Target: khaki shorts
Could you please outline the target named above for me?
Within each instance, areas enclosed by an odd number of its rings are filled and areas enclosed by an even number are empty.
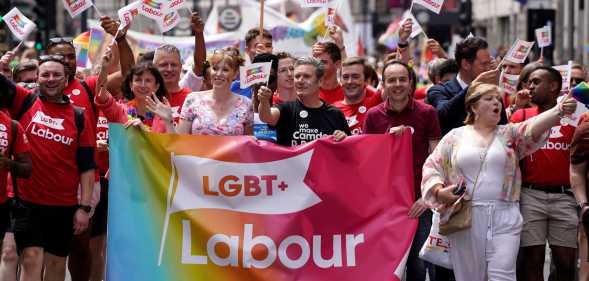
[[[577,248],[577,229],[578,225],[577,206],[574,197],[566,194],[558,193],[547,193],[542,191],[525,188],[521,188],[520,209],[524,221],[521,236],[521,247],[545,245],[546,241],[551,245],[573,248]]]

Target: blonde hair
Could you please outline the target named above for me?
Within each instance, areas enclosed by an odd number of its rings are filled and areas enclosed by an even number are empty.
[[[463,124],[469,125],[474,123],[476,115],[472,109],[477,102],[485,95],[493,92],[497,92],[501,93],[501,89],[497,85],[485,83],[481,83],[477,82],[470,85],[465,97],[465,110],[467,114]]]

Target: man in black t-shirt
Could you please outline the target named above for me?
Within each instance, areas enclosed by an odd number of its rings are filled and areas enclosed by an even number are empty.
[[[295,63],[294,79],[295,89],[297,96],[296,100],[280,104],[278,107],[271,107],[272,91],[266,87],[261,87],[257,93],[260,103],[258,107],[261,121],[265,122],[272,126],[275,126],[277,131],[277,143],[286,146],[294,146],[306,143],[330,134],[334,136],[335,141],[342,141],[346,136],[351,134],[344,116],[340,110],[332,106],[321,100],[319,96],[320,90],[320,82],[324,72],[323,64],[316,59],[308,57],[299,59]]]

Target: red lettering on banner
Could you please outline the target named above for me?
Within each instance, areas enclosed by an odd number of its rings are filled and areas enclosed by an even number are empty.
[[[162,12],[152,8],[143,6],[140,8],[145,12],[155,16],[160,17],[163,15]]]
[[[182,0],[176,0],[172,2],[171,1],[170,8],[174,8],[178,5],[182,3]]]
[[[203,194],[210,196],[224,196],[231,197],[236,196],[243,192],[244,196],[256,196],[262,194],[265,183],[265,193],[268,197],[273,195],[274,182],[279,178],[275,175],[261,175],[263,176],[247,175],[243,175],[243,184],[241,183],[240,178],[234,175],[227,175],[220,178],[218,185],[218,190],[211,190],[210,176],[202,176],[202,184]],[[281,191],[285,191],[288,187],[288,184],[283,181],[277,186]]]
[[[436,9],[440,7],[440,4],[437,3],[431,0],[423,0],[423,1],[432,6],[436,8]]]
[[[252,81],[259,79],[263,79],[267,76],[266,75],[265,73],[258,73],[260,74],[255,74],[247,77],[246,82],[246,83],[250,83]]]
[[[85,0],[82,1],[72,6],[70,6],[71,10],[75,13],[75,11],[82,7],[86,4],[85,1]]]

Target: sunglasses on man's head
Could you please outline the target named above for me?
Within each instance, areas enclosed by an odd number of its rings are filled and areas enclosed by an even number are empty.
[[[576,78],[572,77],[571,79],[571,83],[574,84],[580,84],[580,83],[585,81],[584,79],[580,78]]]
[[[73,38],[71,37],[55,37],[49,39],[49,46],[61,44],[63,43],[73,45]]]
[[[39,65],[41,65],[43,63],[50,61],[58,62],[59,63],[64,64],[64,57],[60,55],[41,55],[43,56],[39,56]]]

